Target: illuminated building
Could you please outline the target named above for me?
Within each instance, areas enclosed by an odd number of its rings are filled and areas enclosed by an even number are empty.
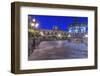
[[[70,24],[68,28],[68,33],[69,33],[71,37],[76,37],[80,38],[84,37],[87,33],[88,31],[87,24],[85,23],[79,23],[77,19],[75,19],[74,23]]]
[[[55,26],[51,29],[53,30],[49,30],[45,29],[39,30],[41,36],[45,37],[46,38],[59,39],[61,39],[65,37],[67,38],[68,33],[66,32],[68,31],[65,31],[59,30],[57,26]]]

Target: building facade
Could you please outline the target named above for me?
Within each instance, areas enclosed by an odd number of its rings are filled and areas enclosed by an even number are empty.
[[[68,32],[71,37],[75,37],[82,38],[86,35],[88,34],[88,27],[86,23],[80,23],[77,21],[73,22],[75,23],[70,24],[68,28]]]

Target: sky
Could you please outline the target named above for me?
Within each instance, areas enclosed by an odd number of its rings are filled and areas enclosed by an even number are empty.
[[[73,23],[75,19],[76,18],[77,18],[79,23],[86,23],[88,26],[88,17],[75,17],[71,16],[73,17],[69,16],[58,16],[44,15],[28,15],[28,18],[30,16],[33,20],[35,18],[37,20],[35,21],[39,23],[39,27],[37,28],[41,29],[45,29],[52,30],[53,25],[54,26],[58,26],[59,30],[66,31],[69,25]]]

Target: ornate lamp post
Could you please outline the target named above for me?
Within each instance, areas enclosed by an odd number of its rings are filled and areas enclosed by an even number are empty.
[[[38,28],[39,24],[39,23],[36,22],[35,18],[34,18],[31,23],[30,23],[32,27],[34,30]]]

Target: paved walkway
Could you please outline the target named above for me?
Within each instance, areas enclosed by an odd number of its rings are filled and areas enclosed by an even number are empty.
[[[38,49],[35,49],[33,53],[29,56],[29,60],[45,60],[60,59],[72,59],[83,58],[87,58],[87,53],[88,55],[87,49],[87,45],[86,45],[83,43],[68,42],[67,40],[65,41],[44,41],[40,43],[40,45],[36,48]]]

